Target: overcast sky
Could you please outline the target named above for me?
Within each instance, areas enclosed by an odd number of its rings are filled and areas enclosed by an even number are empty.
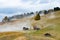
[[[59,8],[60,6],[60,0],[0,0],[0,18],[3,18],[5,16],[11,16],[16,14],[20,14],[25,12],[29,12],[34,11],[32,12],[37,11],[46,9],[50,9],[58,6]]]

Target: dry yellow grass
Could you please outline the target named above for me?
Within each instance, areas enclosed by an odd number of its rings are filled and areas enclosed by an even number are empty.
[[[2,32],[4,33],[0,33],[0,40],[13,40],[18,37],[23,36],[24,36],[24,33],[20,32]]]
[[[44,16],[42,18],[41,20],[38,21],[35,21],[33,22],[33,25],[40,25],[39,27],[42,27],[41,25],[43,25],[43,29],[39,30],[39,31],[32,32],[30,35],[32,35],[32,37],[34,38],[33,40],[37,40],[38,39],[38,40],[60,40],[60,11],[58,11],[53,14],[55,15],[55,18],[51,18],[50,19],[48,17],[45,16],[51,15],[49,13],[48,15]],[[47,39],[46,36],[44,36],[45,33],[50,33],[52,36],[47,38]],[[35,37],[36,35],[37,37]],[[45,26],[46,26],[46,27]],[[44,27],[45,27],[45,28]],[[33,36],[34,36],[34,37]],[[42,38],[41,38],[42,37]]]
[[[21,36],[15,39],[13,40],[28,40],[27,37],[23,36]]]

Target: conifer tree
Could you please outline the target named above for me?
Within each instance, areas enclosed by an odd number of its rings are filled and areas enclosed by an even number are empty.
[[[40,20],[40,15],[38,14],[40,13],[36,14],[35,19],[36,20]]]
[[[7,16],[6,15],[2,21],[3,22],[8,22],[9,20]]]

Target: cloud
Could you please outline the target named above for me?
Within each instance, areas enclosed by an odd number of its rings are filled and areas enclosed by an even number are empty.
[[[53,2],[54,3],[59,3],[59,0],[0,0],[0,8],[7,8],[11,7],[15,8],[13,7],[18,8],[29,9],[30,11],[30,7],[32,10],[32,8],[36,9],[34,8],[38,9],[35,7],[38,7],[38,4],[40,8],[42,5],[42,8],[44,6],[45,7],[45,5],[51,6],[47,4],[51,3],[50,4],[52,3],[52,6],[53,4],[54,6]],[[43,8],[43,9],[44,9],[44,8]]]
[[[19,0],[0,0],[0,4],[2,4],[1,7],[12,7],[20,5],[19,4]]]

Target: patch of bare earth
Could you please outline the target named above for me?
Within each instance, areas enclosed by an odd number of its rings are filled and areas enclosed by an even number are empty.
[[[28,40],[25,36],[21,36],[19,37],[13,40]]]

